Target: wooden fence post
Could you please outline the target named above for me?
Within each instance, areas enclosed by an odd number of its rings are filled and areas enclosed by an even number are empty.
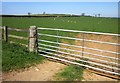
[[[35,26],[30,26],[29,31],[29,51],[32,52],[37,52],[37,27]]]
[[[5,26],[3,27],[4,31],[4,39],[7,43],[8,39],[8,31],[7,26]]]

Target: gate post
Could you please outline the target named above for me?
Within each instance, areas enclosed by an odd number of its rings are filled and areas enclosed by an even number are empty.
[[[4,31],[4,39],[7,43],[8,39],[8,33],[7,26],[5,26],[3,27]]]
[[[29,31],[29,51],[32,52],[37,52],[37,27],[35,26],[30,26]]]

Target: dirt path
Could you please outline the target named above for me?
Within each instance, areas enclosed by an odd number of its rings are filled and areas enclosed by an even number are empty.
[[[50,81],[55,74],[59,71],[65,67],[65,65],[60,63],[48,61],[44,61],[44,63],[40,64],[35,67],[32,67],[27,70],[26,70],[22,72],[12,72],[8,74],[7,72],[7,74],[3,74],[3,80],[10,81]]]
[[[59,63],[46,60],[46,61],[43,62],[43,63],[33,67],[31,67],[23,71],[16,72],[4,73],[3,74],[3,80],[6,81],[49,81],[54,80],[53,78],[56,73],[57,73],[65,67],[66,65]],[[90,72],[86,70],[84,70],[83,75],[83,80],[81,81],[115,81],[115,79],[113,79],[106,77],[98,75],[94,73]]]

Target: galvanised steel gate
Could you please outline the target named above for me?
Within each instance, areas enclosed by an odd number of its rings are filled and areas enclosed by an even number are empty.
[[[95,70],[109,74],[117,76],[120,76],[120,67],[119,69],[120,64],[118,63],[120,60],[119,55],[120,53],[118,49],[120,45],[118,42],[120,35],[120,34],[101,33],[97,32],[89,32],[85,31],[69,30],[63,29],[45,28],[39,28],[38,26],[37,30],[38,34],[38,49],[39,55],[54,59],[73,64],[81,66]],[[104,40],[111,38],[113,39],[113,41],[111,41],[111,39],[109,41],[100,41],[99,42],[100,38],[94,39],[89,39],[93,37],[91,36],[97,37],[95,36],[100,37],[101,35],[101,38],[105,37],[105,39]],[[66,41],[73,40],[69,43],[61,42],[66,39],[68,40]],[[80,38],[74,36],[78,34],[80,34]],[[72,42],[77,42],[77,44],[76,44]],[[95,47],[91,47],[89,46],[94,46],[95,44]],[[113,49],[114,50],[110,50],[109,48]],[[100,47],[101,45],[101,48],[96,48],[99,47]],[[115,40],[117,42],[113,42]],[[87,35],[88,37],[88,38],[86,37]],[[104,49],[105,48],[106,48],[108,49]]]

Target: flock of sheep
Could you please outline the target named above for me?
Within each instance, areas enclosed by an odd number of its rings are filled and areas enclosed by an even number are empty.
[[[65,20],[61,19],[62,22],[74,23],[78,23],[76,21],[70,20]],[[98,21],[97,25],[98,24],[99,24],[103,21]],[[57,18],[52,19],[55,21],[56,19]]]
[[[61,21],[65,22],[76,23],[78,23],[76,21],[68,20],[66,21],[62,19]],[[56,20],[56,18],[53,19]]]

